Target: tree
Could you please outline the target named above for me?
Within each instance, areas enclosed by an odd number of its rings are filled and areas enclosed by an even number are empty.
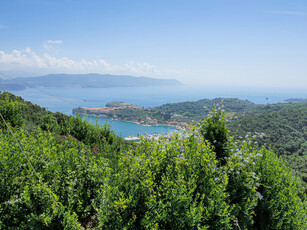
[[[219,160],[221,164],[225,164],[225,157],[229,157],[229,142],[228,144],[229,139],[228,134],[229,132],[226,124],[227,120],[225,111],[219,107],[218,108],[214,105],[208,116],[203,122],[200,127],[200,132],[202,135],[204,140],[208,140],[211,145],[216,153],[216,156],[218,160]]]

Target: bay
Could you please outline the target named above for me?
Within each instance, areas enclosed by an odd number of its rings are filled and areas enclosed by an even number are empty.
[[[50,111],[55,112],[61,112],[72,116],[72,109],[80,106],[93,107],[104,107],[108,102],[115,101],[120,101],[147,107],[151,107],[161,105],[166,103],[170,103],[186,101],[193,101],[201,99],[212,99],[217,97],[234,98],[238,98],[251,101],[257,104],[277,103],[289,98],[307,98],[307,94],[306,90],[290,89],[258,88],[238,88],[229,88],[201,86],[182,85],[184,86],[163,86],[141,87],[96,88],[30,88],[20,91],[12,91],[13,94],[20,96],[27,100],[46,108]],[[107,122],[117,135],[124,137],[147,133],[150,134],[161,134],[173,131],[173,128],[166,126],[144,126],[129,122],[119,121],[98,117],[88,117],[87,119],[93,123],[96,122],[101,125]]]

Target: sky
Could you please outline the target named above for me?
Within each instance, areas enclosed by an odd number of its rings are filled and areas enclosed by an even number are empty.
[[[0,0],[0,71],[13,77],[42,75],[52,73],[87,73],[120,74],[176,79],[186,84],[232,86],[285,87],[307,89],[307,0],[301,0],[149,0],[8,0]]]

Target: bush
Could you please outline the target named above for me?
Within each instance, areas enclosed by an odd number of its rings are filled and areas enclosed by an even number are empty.
[[[216,108],[216,106],[214,105],[208,116],[203,122],[200,127],[200,132],[205,140],[209,141],[209,142],[213,148],[216,153],[216,156],[218,160],[219,160],[221,164],[225,164],[225,157],[229,157],[229,142],[228,131],[226,123],[227,120],[225,111],[220,108]]]
[[[11,99],[7,94],[0,102],[0,112],[8,124],[9,123],[12,127],[21,126],[24,124],[24,120],[22,117],[22,112],[20,104],[16,101]],[[6,128],[6,126],[2,119],[0,117],[0,128]]]
[[[230,226],[229,206],[226,202],[226,196],[225,191],[227,183],[227,176],[224,174],[215,170],[218,162],[215,159],[215,154],[207,144],[203,142],[199,142],[193,133],[187,140],[183,140],[176,136],[171,142],[167,143],[163,141],[152,141],[144,140],[137,149],[123,154],[120,159],[119,164],[119,171],[112,179],[112,184],[107,191],[101,191],[104,198],[97,208],[99,215],[100,226],[105,228],[112,227],[119,229],[127,227],[134,229],[223,229]]]

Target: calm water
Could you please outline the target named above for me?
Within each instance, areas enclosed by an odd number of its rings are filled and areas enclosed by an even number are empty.
[[[147,107],[151,107],[168,103],[187,101],[192,101],[206,98],[211,99],[218,97],[236,98],[245,99],[258,104],[274,103],[282,101],[289,98],[307,98],[307,92],[304,90],[276,89],[264,88],[261,89],[249,88],[226,89],[195,86],[188,86],[183,86],[161,87],[162,86],[148,87],[102,88],[49,88],[35,89],[31,88],[21,91],[12,91],[15,95],[22,96],[23,98],[48,109],[53,112],[60,112],[71,115],[72,109],[79,106],[94,107],[104,107],[108,102],[115,101],[121,101]],[[138,125],[134,123],[128,122],[117,121],[104,118],[89,117],[88,119],[95,123],[96,121],[100,124],[109,123],[117,135],[121,135],[122,137],[135,136],[139,133],[160,134],[173,131],[171,127],[162,126],[150,127]]]

